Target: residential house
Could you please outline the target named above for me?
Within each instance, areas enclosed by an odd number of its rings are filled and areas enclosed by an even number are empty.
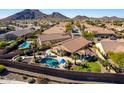
[[[103,41],[96,43],[96,46],[104,56],[108,56],[106,55],[110,52],[117,52],[115,53],[119,52],[123,52],[124,54],[124,42],[121,42],[113,40],[105,40],[107,41]]]
[[[66,56],[71,56],[72,53],[73,55],[73,53],[78,55],[80,59],[84,58],[82,57],[86,55],[86,51],[84,50],[87,50],[89,46],[90,42],[84,38],[82,37],[75,37],[77,38],[72,38],[67,40],[60,43],[59,44],[58,46],[53,49],[55,49],[59,51],[63,54],[68,55]]]
[[[0,40],[7,40],[8,41],[15,40],[19,37],[28,37],[30,33],[36,32],[34,30],[26,29],[22,29],[24,30],[11,31],[4,34],[1,34],[0,36]]]
[[[66,30],[65,26],[66,26],[67,23],[65,22],[61,22],[61,23],[54,26],[44,31],[43,34],[64,34]]]
[[[42,35],[38,35],[37,41],[38,41],[40,45],[41,45],[45,42],[57,43],[71,38],[71,36],[66,34],[44,34]]]
[[[107,26],[107,29],[113,30],[121,32],[124,31],[124,27],[122,26],[117,26],[109,24],[105,25]]]
[[[103,28],[94,26],[90,26],[86,28],[85,31],[92,33],[93,33],[99,38],[110,38],[114,36],[115,36],[115,35],[114,31]]]

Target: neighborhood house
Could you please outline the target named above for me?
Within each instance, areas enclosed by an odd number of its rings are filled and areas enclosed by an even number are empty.
[[[47,35],[39,35],[37,40],[40,45],[43,45],[41,44],[48,41],[53,43],[57,43],[61,41],[63,41],[67,39],[71,38],[71,36],[66,34],[50,34],[52,35],[49,34]]]
[[[26,38],[28,34],[35,32],[34,30],[26,29],[22,29],[24,30],[11,31],[4,34],[1,34],[0,36],[0,40],[7,40],[8,41],[15,40],[19,37],[23,37],[26,36]]]
[[[91,26],[85,29],[87,30],[84,31],[87,31],[91,33],[93,33],[99,38],[112,38],[110,37],[115,36],[115,33],[111,30],[109,30],[104,28],[93,26]]]
[[[106,55],[110,52],[117,52],[115,53],[119,52],[123,52],[124,54],[124,42],[114,41],[110,40],[112,41],[102,41],[96,44],[96,47],[99,48],[100,51],[103,55],[108,56]]]
[[[86,54],[86,50],[88,49],[90,42],[84,38],[82,37],[78,37],[70,39],[69,39],[60,43],[59,44],[58,46],[53,49],[55,49],[61,53],[62,54],[66,55],[67,56],[71,56],[71,54],[77,54],[80,59],[82,59]]]

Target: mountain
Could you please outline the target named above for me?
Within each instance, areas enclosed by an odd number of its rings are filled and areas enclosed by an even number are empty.
[[[49,15],[42,12],[36,9],[26,9],[20,12],[10,16],[3,19],[1,20],[5,21],[18,20],[26,20],[39,19],[52,20],[50,19],[57,20],[62,20],[69,19],[71,18],[65,17],[67,16],[60,14],[62,13],[57,12],[53,12],[53,13]],[[77,20],[77,21],[90,19],[93,20],[99,19],[106,20],[124,20],[124,18],[120,18],[115,16],[110,17],[106,16],[98,18],[92,17],[90,17],[78,15],[79,16],[77,16],[71,19],[74,19],[72,20]]]
[[[48,19],[52,18],[57,19],[66,19],[67,17],[57,12],[53,12],[52,14],[48,15],[44,13],[43,13],[40,11],[36,9],[26,9],[20,12],[10,16],[3,19],[1,20],[5,21],[18,20],[24,20],[37,19]]]
[[[111,18],[107,16],[103,16],[103,17],[98,18],[104,20],[109,20]]]
[[[15,14],[1,20],[6,20],[4,21],[8,20],[6,21],[15,20],[21,20],[34,19],[45,18],[49,15],[47,15],[43,13],[38,10],[34,9],[25,9],[25,10]]]
[[[77,21],[89,19],[89,17],[85,16],[77,15],[79,16],[74,17],[73,20],[77,20]]]
[[[102,20],[124,20],[124,18],[122,18],[114,16],[108,17],[109,16],[98,17],[100,18],[96,17],[90,17],[78,15],[79,16],[74,17],[73,19],[78,21],[83,20],[91,19],[92,20],[99,20],[97,19]]]
[[[109,18],[112,20],[118,20],[123,19],[115,16],[113,16]]]
[[[110,17],[106,16],[102,17],[99,19],[106,20],[123,20],[124,18],[122,18],[114,16]]]
[[[58,12],[54,12],[48,16],[50,17],[48,18],[53,19],[69,19],[69,18],[63,15]]]

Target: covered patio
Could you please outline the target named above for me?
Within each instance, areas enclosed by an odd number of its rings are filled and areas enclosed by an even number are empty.
[[[89,50],[88,49],[90,42],[84,38],[82,37],[77,37],[79,38],[75,38],[68,40],[68,41],[61,44],[53,48],[53,50],[54,50],[60,54],[60,55],[70,57],[73,55],[71,54],[75,54],[77,56],[77,60],[82,60],[83,61],[86,55],[87,56],[91,54],[86,52],[88,51],[85,50]]]

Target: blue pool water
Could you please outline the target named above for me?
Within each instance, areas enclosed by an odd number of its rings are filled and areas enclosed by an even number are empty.
[[[59,63],[56,59],[50,58],[43,58],[41,61],[41,63],[48,65],[48,67],[50,67],[57,68],[59,64]]]
[[[30,43],[29,42],[25,42],[18,47],[21,49],[25,49],[30,47]]]

